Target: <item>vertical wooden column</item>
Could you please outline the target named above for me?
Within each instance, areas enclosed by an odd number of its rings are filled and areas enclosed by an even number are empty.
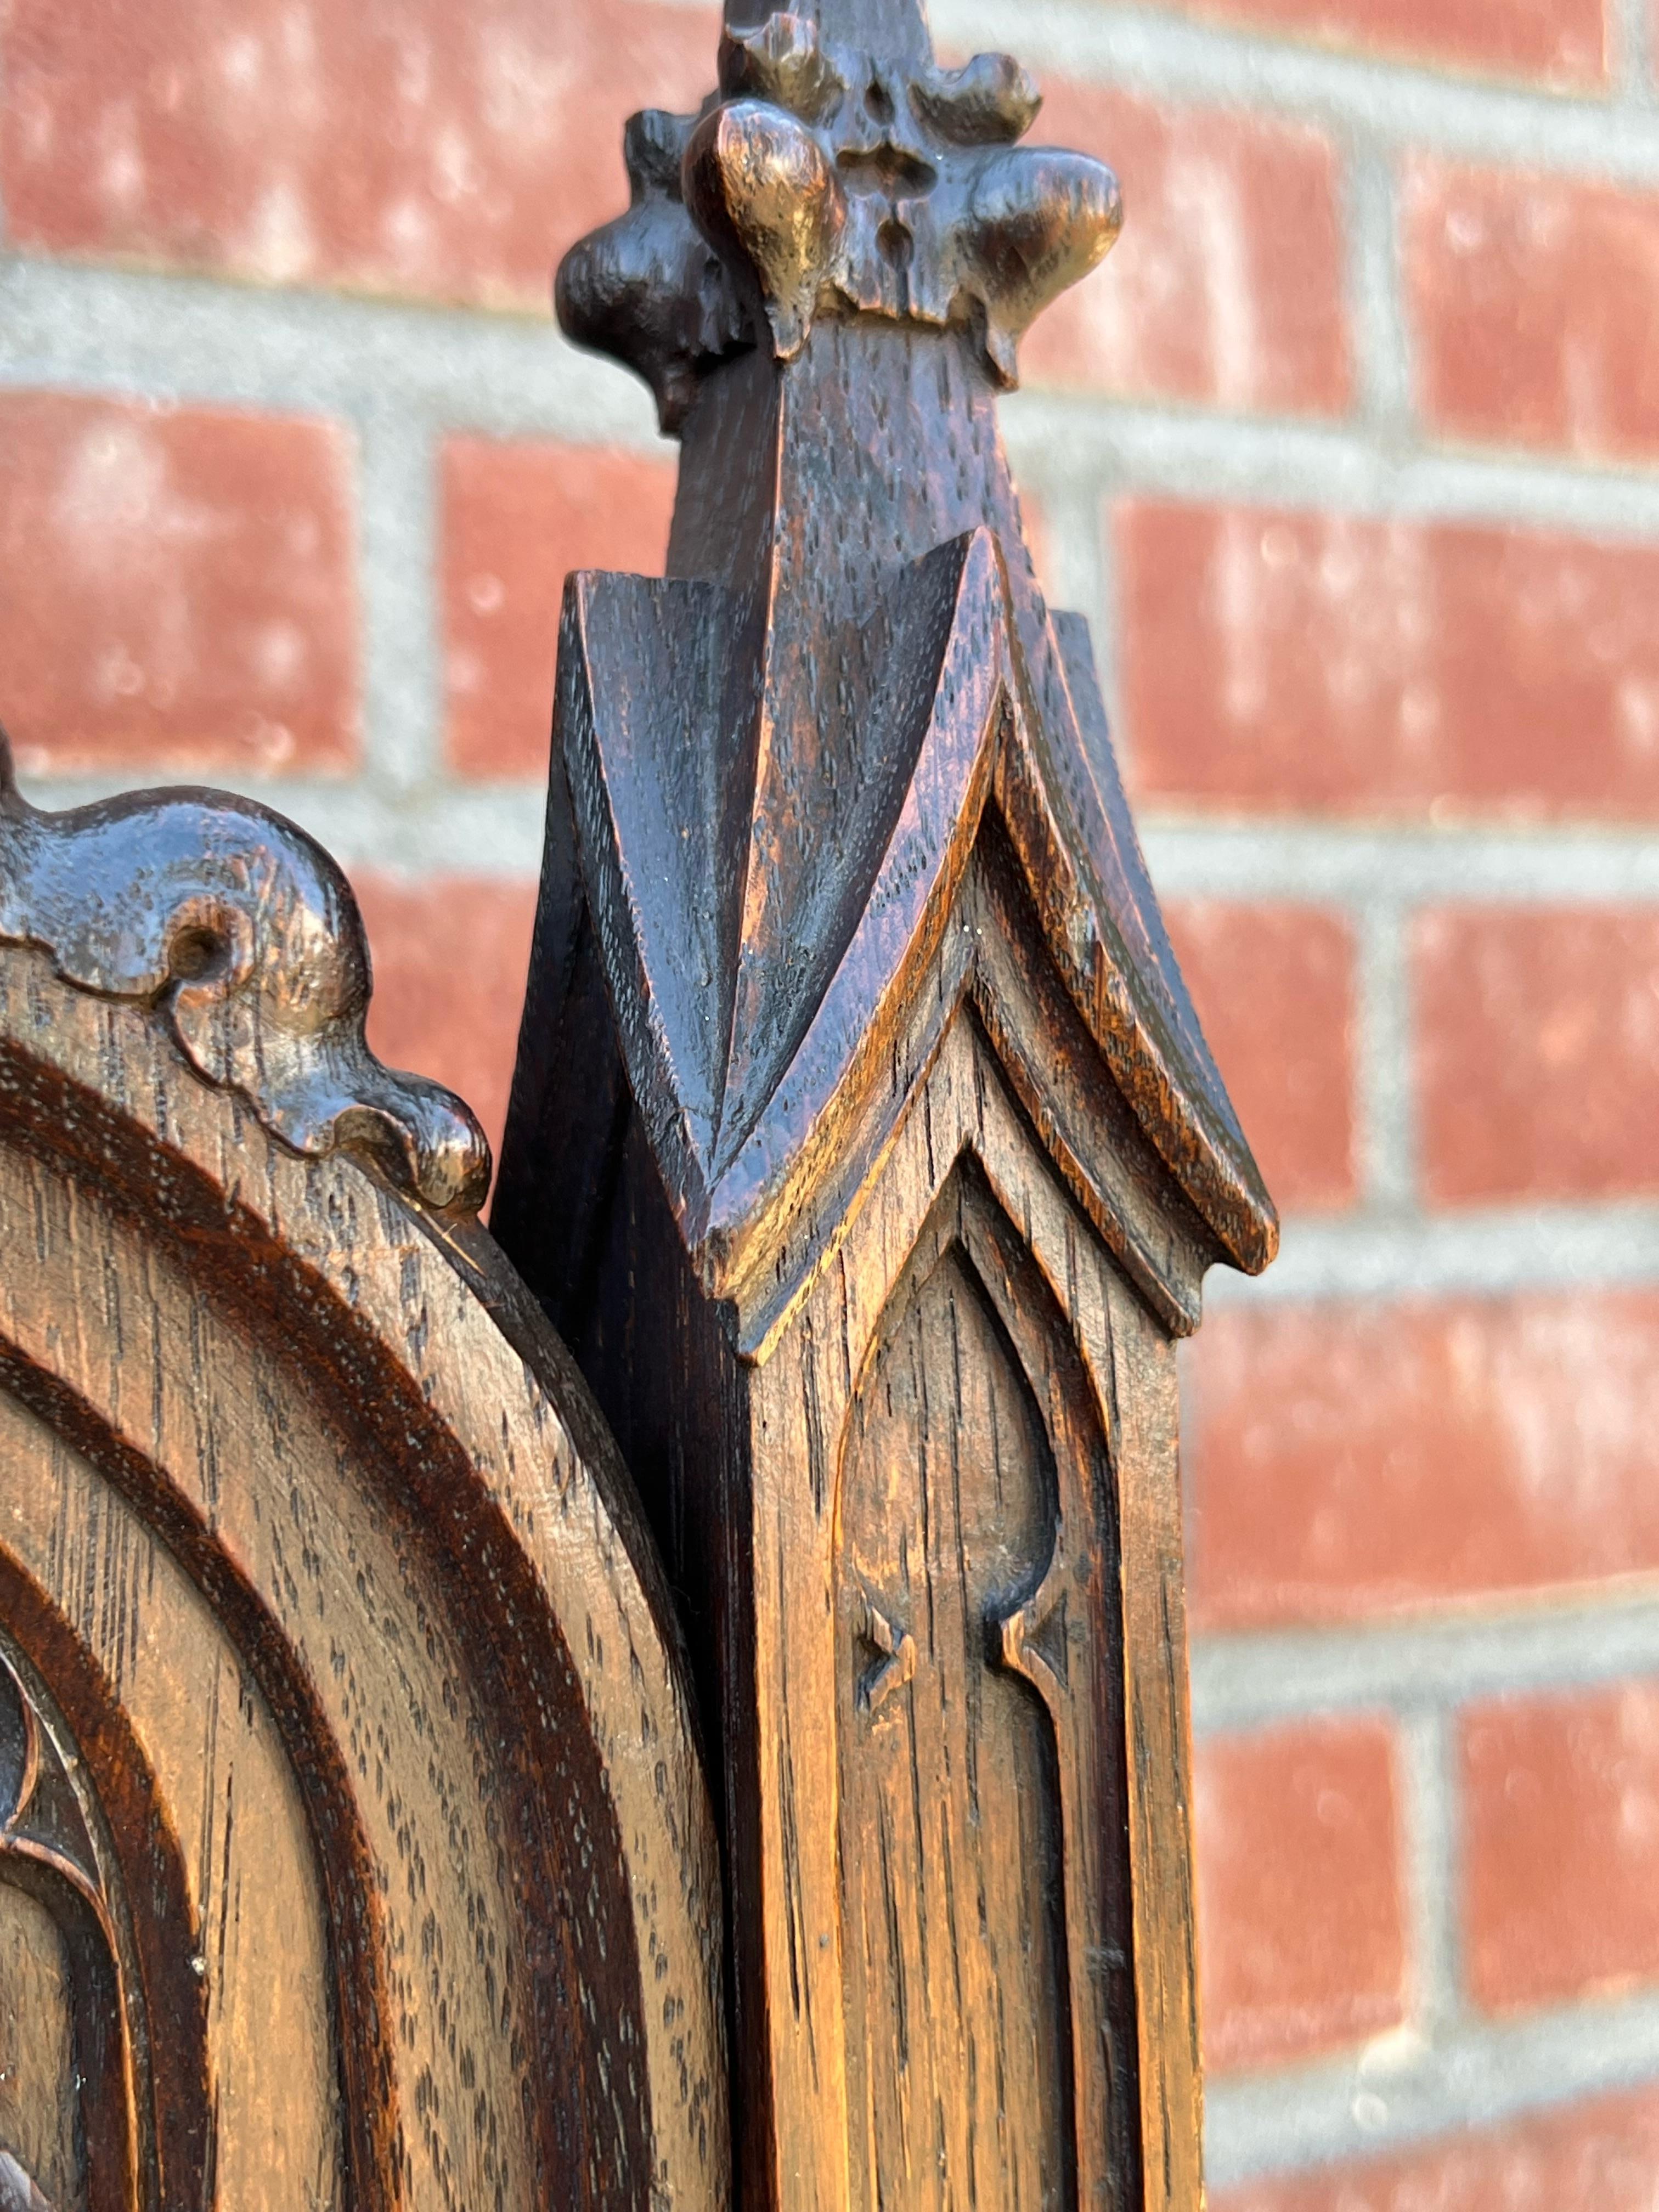
[[[1205,1268],[1267,1264],[1277,1223],[1188,1002],[1127,814],[1083,622],[1048,610],[1035,578],[994,418],[1025,325],[1109,249],[1120,218],[1111,174],[1085,157],[1020,146],[1038,100],[1006,56],[939,69],[915,0],[728,0],[716,94],[698,118],[642,114],[628,126],[631,210],[574,250],[558,277],[565,328],[644,374],[684,452],[666,579],[578,575],[566,592],[542,908],[494,1226],[579,1355],[645,1494],[685,1618],[724,1811],[743,2195],[787,2212],[1195,2209],[1201,2193],[1174,1340],[1196,1326]]]

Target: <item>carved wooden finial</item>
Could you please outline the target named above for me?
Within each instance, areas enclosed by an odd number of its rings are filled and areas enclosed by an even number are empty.
[[[981,54],[956,71],[938,67],[915,1],[828,0],[773,12],[731,0],[719,54],[720,89],[697,117],[645,112],[629,123],[624,150],[635,200],[629,212],[577,246],[560,269],[556,301],[568,334],[624,360],[653,386],[665,432],[681,428],[703,374],[737,350],[758,343],[786,361],[802,350],[820,307],[972,330],[992,376],[1006,389],[1017,382],[1016,342],[1039,310],[1105,255],[1121,222],[1116,179],[1103,165],[1083,155],[1018,147],[1041,102],[1029,76],[1009,56]]]
[[[573,576],[561,629],[553,787],[538,931],[494,1226],[572,1343],[619,1436],[681,1589],[725,1791],[744,2200],[793,2212],[943,2212],[950,2205],[1197,2212],[1201,2190],[1173,1339],[1196,1327],[1208,1265],[1265,1266],[1278,1224],[1180,978],[1127,813],[1083,620],[1050,612],[1035,576],[994,416],[1018,334],[1042,305],[1105,252],[1119,221],[1110,173],[1079,156],[1020,148],[1036,96],[1016,64],[994,57],[939,71],[911,0],[824,0],[787,12],[732,0],[716,96],[698,118],[637,117],[629,130],[632,211],[574,250],[558,279],[565,327],[646,374],[684,447],[666,577]]]

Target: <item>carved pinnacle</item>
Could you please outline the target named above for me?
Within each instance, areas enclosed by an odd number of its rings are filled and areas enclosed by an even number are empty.
[[[940,70],[915,0],[728,0],[716,92],[697,117],[636,116],[627,135],[635,208],[572,251],[558,278],[565,329],[643,372],[684,448],[665,577],[574,576],[563,609],[556,726],[565,774],[554,795],[542,935],[495,1211],[516,1250],[526,1249],[514,1214],[586,1218],[593,1175],[568,1133],[593,1107],[564,1097],[542,1040],[564,1018],[552,996],[585,902],[641,1127],[703,1287],[738,1307],[746,1348],[766,1344],[845,1227],[844,1191],[824,1196],[830,1148],[895,1122],[959,993],[992,986],[928,964],[1000,939],[966,917],[982,881],[975,854],[1006,838],[1044,944],[1048,973],[1089,1030],[1101,1067],[1191,1210],[1194,1234],[1160,1231],[1124,1261],[1171,1328],[1194,1327],[1205,1251],[1264,1264],[1277,1224],[1184,989],[1130,821],[1082,621],[1050,613],[1033,567],[995,419],[995,390],[1013,380],[1015,338],[1045,302],[1106,252],[1121,219],[1111,173],[1085,156],[1022,148],[1038,95],[1014,61],[994,55]]]

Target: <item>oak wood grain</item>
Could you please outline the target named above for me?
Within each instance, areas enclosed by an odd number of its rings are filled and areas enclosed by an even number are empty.
[[[59,2212],[84,2203],[84,2164],[77,2142],[73,2102],[64,2093],[75,2065],[73,1991],[64,1936],[47,1908],[15,1887],[0,1886],[0,2138]]]
[[[634,204],[566,258],[556,293],[566,331],[639,369],[684,450],[665,577],[573,577],[562,617],[552,781],[537,933],[493,1225],[592,1382],[641,1488],[684,1613],[719,1779],[727,1884],[739,2193],[769,2212],[937,2212],[986,2204],[1060,2212],[1198,2212],[1202,2190],[1173,1341],[1198,1326],[1207,1267],[1267,1263],[1277,1218],[1194,1018],[1134,836],[1083,623],[1045,604],[995,420],[1029,319],[1110,245],[1121,215],[1110,173],[1077,155],[1019,144],[1039,103],[1007,56],[938,66],[918,0],[726,0],[715,93],[697,115],[636,117],[626,139]]]
[[[204,1085],[145,1007],[98,1000],[56,981],[45,952],[0,953],[0,1621],[49,1699],[89,1794],[87,1854],[105,1915],[138,2146],[137,2203],[524,2207],[556,2202],[720,2206],[727,2191],[717,1862],[673,1624],[624,1474],[580,1379],[475,1222],[429,1213],[348,1158],[301,1160],[231,1095]],[[186,2033],[169,1974],[198,1993],[199,2047]]]

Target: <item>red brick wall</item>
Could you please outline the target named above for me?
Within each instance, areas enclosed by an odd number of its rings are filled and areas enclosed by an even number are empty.
[[[1119,251],[1033,334],[1007,428],[1054,596],[1092,618],[1123,759],[1193,991],[1288,1224],[1282,1261],[1260,1287],[1220,1283],[1185,1370],[1210,2146],[1219,2212],[1645,2212],[1659,2197],[1659,7],[1618,0],[933,0],[942,41],[1018,44],[1048,90],[1043,131],[1114,161],[1128,212]],[[713,9],[655,0],[0,0],[0,706],[34,794],[63,804],[139,776],[206,775],[267,796],[338,849],[359,884],[378,967],[374,1033],[386,1056],[451,1080],[500,1128],[531,920],[558,592],[568,568],[659,563],[673,475],[642,392],[562,345],[546,319],[549,271],[569,239],[624,204],[619,131],[632,106],[697,97],[712,76]]]

